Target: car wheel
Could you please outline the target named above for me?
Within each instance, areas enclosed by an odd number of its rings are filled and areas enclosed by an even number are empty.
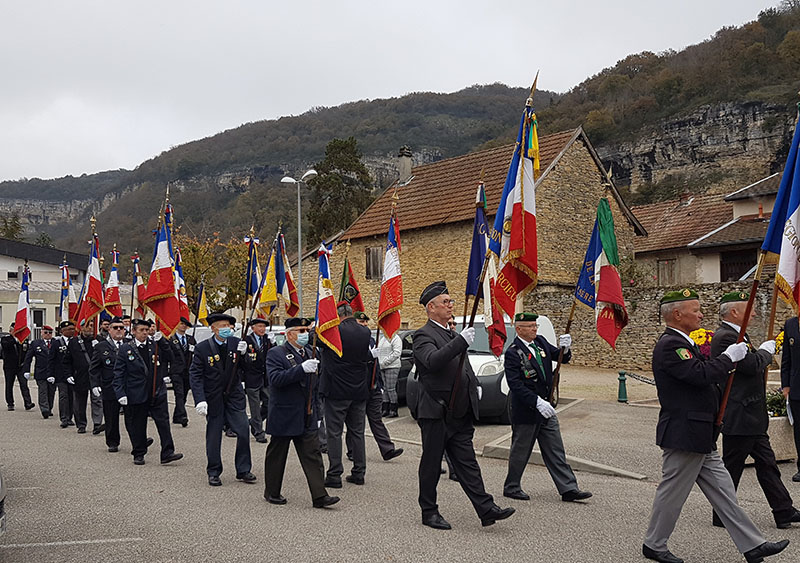
[[[500,424],[506,425],[511,424],[511,398],[510,393],[507,397],[505,407],[499,418]]]

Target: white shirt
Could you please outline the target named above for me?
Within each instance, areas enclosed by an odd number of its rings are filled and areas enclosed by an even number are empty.
[[[674,327],[668,327],[678,333],[686,339],[692,346],[696,346],[696,342],[688,335],[682,331]]]

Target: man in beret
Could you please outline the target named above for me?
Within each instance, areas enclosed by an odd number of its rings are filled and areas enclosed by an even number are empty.
[[[23,375],[22,367],[29,347],[27,340],[21,343],[16,338],[13,334],[8,334],[0,339],[0,347],[2,347],[3,368],[5,377],[5,396],[9,412],[15,410],[13,387],[15,382],[18,382],[23,400],[25,410],[29,410],[37,406],[32,402],[30,392],[27,381]],[[15,323],[11,322],[11,332],[13,333]]]
[[[246,399],[241,383],[241,359],[247,350],[247,343],[234,336],[235,318],[225,313],[212,313],[206,318],[213,333],[212,337],[197,344],[189,371],[191,387],[197,413],[206,417],[206,446],[208,482],[210,486],[221,486],[220,476],[223,470],[221,447],[223,428],[226,423],[236,435],[235,466],[237,479],[250,485],[258,480],[252,471],[249,430],[245,407]]]
[[[529,500],[530,496],[521,489],[521,478],[530,457],[534,443],[538,440],[544,462],[564,502],[571,502],[590,498],[592,493],[578,489],[576,477],[566,460],[563,442],[555,409],[548,401],[553,384],[552,361],[557,358],[561,348],[565,350],[562,362],[567,363],[571,357],[571,338],[569,334],[558,337],[560,348],[552,345],[542,336],[538,335],[537,314],[521,312],[515,315],[516,337],[506,351],[504,358],[505,375],[511,392],[512,410],[512,442],[509,456],[508,471],[504,486],[504,496],[519,500]]]
[[[781,390],[788,402],[789,410],[793,417],[794,422],[793,427],[794,440],[797,454],[797,473],[793,475],[792,481],[800,483],[800,326],[797,316],[793,316],[786,321],[783,328],[784,335],[781,364]]]
[[[764,341],[757,350],[752,346],[749,336],[746,332],[743,339],[748,346],[747,355],[737,365],[724,418],[722,431],[723,461],[737,490],[748,456],[753,457],[757,477],[769,504],[777,527],[783,529],[791,527],[791,522],[800,522],[800,513],[794,506],[790,495],[783,483],[776,459],[767,434],[769,419],[767,411],[764,375],[774,355],[776,346],[774,340]],[[720,315],[722,322],[713,335],[711,343],[711,356],[716,357],[737,340],[740,329],[744,322],[749,293],[735,291],[724,294],[720,301]],[[715,513],[712,520],[715,526],[723,526]],[[752,308],[749,321],[756,316]]]
[[[93,396],[101,398],[103,406],[103,412],[105,420],[105,442],[109,452],[118,452],[120,443],[119,419],[121,406],[117,399],[113,386],[114,370],[119,350],[125,339],[125,327],[120,317],[115,317],[110,320],[108,330],[109,336],[96,344],[93,349],[92,358],[89,368],[89,375],[91,383]]]
[[[94,321],[83,321],[81,327],[80,334],[69,340],[66,352],[63,357],[64,370],[73,393],[73,411],[78,433],[86,433],[87,418],[86,411],[90,390],[89,367],[94,344],[98,341],[94,339]],[[93,397],[91,404],[91,410],[93,425],[93,434],[98,434],[104,430],[102,423],[103,416],[102,401]]]
[[[266,432],[271,436],[265,458],[265,487],[264,496],[269,503],[279,505],[287,504],[287,500],[281,493],[289,446],[293,443],[311,494],[313,507],[325,508],[338,502],[340,498],[328,495],[324,482],[324,468],[318,435],[318,374],[319,360],[313,358],[312,348],[309,344],[310,320],[305,318],[290,318],[285,321],[286,341],[283,345],[269,348],[266,360],[269,385],[269,405]]]
[[[267,333],[268,320],[260,318],[256,318],[250,321],[251,333],[244,338],[248,349],[242,357],[244,371],[245,393],[247,397],[250,413],[249,423],[251,432],[258,443],[266,443],[267,439],[264,430],[264,422],[267,418],[268,408],[268,385],[266,373],[266,355],[270,347],[270,343]]]
[[[747,354],[747,343],[730,344],[717,358],[704,361],[697,346],[688,334],[699,328],[703,318],[697,293],[690,289],[667,292],[661,299],[660,313],[667,327],[655,346],[652,366],[661,407],[657,429],[656,443],[662,448],[662,479],[656,491],[650,522],[642,548],[644,557],[664,563],[680,563],[684,561],[667,550],[667,543],[686,499],[696,483],[719,515],[736,546],[748,562],[761,562],[763,558],[780,552],[789,544],[788,539],[775,543],[766,542],[765,538],[738,504],[732,479],[716,450],[717,430],[714,423],[719,407],[719,386],[725,384],[729,374]]]
[[[180,424],[184,427],[188,426],[188,418],[185,406],[187,393],[190,389],[189,370],[196,343],[194,336],[185,334],[191,323],[188,318],[182,317],[170,341],[173,347],[173,360],[170,364],[169,369],[175,401],[172,420],[173,424]]]
[[[48,367],[50,350],[53,340],[53,328],[47,325],[42,326],[41,338],[31,341],[22,367],[25,378],[29,380],[32,363],[35,359],[35,369],[33,375],[38,387],[38,404],[43,418],[46,419],[53,415],[56,386],[49,381]]]
[[[67,379],[68,375],[64,365],[64,358],[67,353],[67,347],[70,340],[74,337],[76,330],[74,322],[67,320],[59,323],[59,334],[51,346],[48,364],[48,377],[47,381],[56,385],[58,393],[59,415],[62,429],[74,425],[73,418],[73,393]]]
[[[413,338],[413,354],[420,385],[415,408],[422,439],[422,455],[419,467],[419,502],[422,512],[422,524],[437,529],[451,529],[450,524],[439,514],[436,490],[440,476],[442,455],[447,452],[462,486],[484,526],[489,526],[514,514],[514,508],[500,508],[485,490],[480,469],[475,456],[473,441],[474,428],[473,422],[478,419],[478,381],[465,354],[475,338],[475,330],[471,327],[464,328],[460,334],[448,328],[447,323],[452,314],[453,306],[445,281],[431,283],[423,292],[419,301],[425,308],[428,319],[427,323],[415,332]]]

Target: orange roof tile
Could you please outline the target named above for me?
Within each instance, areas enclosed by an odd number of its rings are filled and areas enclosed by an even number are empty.
[[[682,247],[732,220],[733,216],[733,204],[725,201],[721,195],[707,195],[690,198],[685,204],[680,199],[633,207],[632,211],[648,232],[647,238],[635,238],[635,249],[636,253],[664,250]]]

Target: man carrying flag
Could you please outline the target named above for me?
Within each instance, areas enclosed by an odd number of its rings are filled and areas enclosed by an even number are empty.
[[[29,269],[26,261],[23,270],[22,283],[15,320],[11,326],[11,334],[2,338],[3,366],[5,378],[5,398],[9,412],[15,410],[13,389],[14,381],[18,381],[26,411],[36,406],[32,401],[26,378],[23,375],[22,367],[28,348],[27,340],[31,333],[32,323],[29,301]]]

